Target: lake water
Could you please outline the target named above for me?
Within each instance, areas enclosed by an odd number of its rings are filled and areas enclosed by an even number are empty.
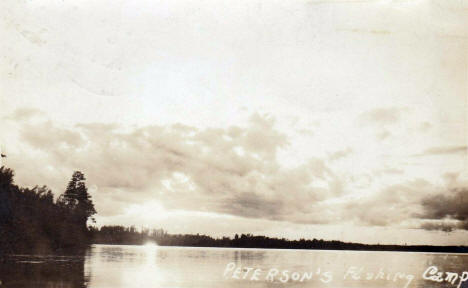
[[[363,287],[367,288],[382,287],[402,288],[407,287],[468,287],[468,281],[460,283],[460,279],[468,269],[468,255],[419,253],[300,250],[283,250],[216,248],[162,247],[152,245],[138,246],[116,245],[93,245],[84,255],[74,256],[47,256],[19,255],[11,256],[0,262],[0,287],[54,287],[131,288],[159,287],[164,288],[179,287],[202,288],[291,287]],[[458,273],[456,281],[448,281],[436,282],[422,278],[424,273],[430,266],[437,267],[437,271]],[[425,276],[437,276],[433,267]],[[444,280],[447,274],[443,274]]]

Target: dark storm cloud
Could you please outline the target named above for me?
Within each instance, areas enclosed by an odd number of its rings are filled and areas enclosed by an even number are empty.
[[[424,219],[435,220],[446,219],[453,220],[457,220],[457,228],[468,230],[468,188],[459,188],[457,189],[453,189],[443,194],[438,194],[426,197],[422,200],[422,204],[424,211],[420,217]]]
[[[365,225],[380,226],[390,226],[402,223],[406,221],[412,221],[420,224],[414,224],[414,228],[421,228],[427,230],[438,230],[448,232],[455,230],[468,230],[468,188],[460,188],[448,189],[443,192],[435,192],[440,191],[441,187],[436,187],[422,178],[400,184],[392,185],[369,197],[352,201],[343,205],[343,219],[353,219],[357,222]]]
[[[451,232],[456,229],[457,229],[457,225],[445,223],[434,223],[428,222],[430,223],[423,223],[421,226],[422,229],[430,231],[438,231]]]

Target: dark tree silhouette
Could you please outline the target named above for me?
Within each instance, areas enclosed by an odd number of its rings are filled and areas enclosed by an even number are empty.
[[[48,253],[54,251],[77,251],[89,244],[92,236],[86,225],[87,219],[96,213],[90,196],[87,191],[84,181],[84,174],[75,172],[64,194],[55,203],[52,191],[45,186],[30,188],[22,188],[14,184],[13,171],[1,166],[0,171],[0,256],[4,253]]]
[[[13,182],[13,178],[14,174],[12,170],[4,167],[0,167],[0,224],[6,222],[11,215],[11,209],[9,201],[9,197],[10,186],[11,186]]]
[[[85,178],[83,173],[79,171],[75,171],[73,174],[71,179],[68,184],[67,188],[65,192],[60,198],[59,202],[73,212],[76,218],[82,229],[86,230],[86,224],[89,218],[94,222],[94,218],[91,217],[96,213],[96,211],[85,183],[86,178]]]

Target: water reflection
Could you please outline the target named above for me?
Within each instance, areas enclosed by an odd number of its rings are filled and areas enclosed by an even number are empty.
[[[409,283],[408,288],[445,287],[457,287],[448,283],[436,283],[425,281],[420,277],[428,266],[437,266],[440,270],[460,273],[467,270],[468,255],[382,252],[332,251],[238,249],[163,247],[149,244],[141,246],[111,245],[94,245],[85,254],[70,256],[11,256],[0,262],[0,287],[42,287],[53,288],[88,287],[92,288],[173,287],[233,288],[258,287],[331,287],[335,288],[346,287],[373,288],[373,287],[402,288]],[[230,274],[222,275],[228,263],[241,267],[241,273],[252,272],[249,268],[259,269],[263,271],[260,281],[249,281],[251,275],[237,279]],[[289,276],[287,283],[282,283],[279,279],[282,274],[275,275],[273,283],[265,280],[266,273],[271,269],[277,269],[280,273],[286,271]],[[302,273],[315,274],[310,280],[301,282],[293,277],[303,277]],[[333,281],[329,283],[324,282],[326,270],[333,274]],[[371,276],[376,277],[381,274],[385,276],[379,279],[365,280]],[[408,281],[407,275],[415,275],[414,280]],[[460,287],[467,288],[467,282]]]
[[[0,287],[34,287],[57,288],[78,288],[87,287],[87,283],[89,282],[89,278],[85,277],[84,266],[84,255],[80,256],[36,256],[21,255],[17,256],[11,256],[0,261],[0,280],[2,284]]]

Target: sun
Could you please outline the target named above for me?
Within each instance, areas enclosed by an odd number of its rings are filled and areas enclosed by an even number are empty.
[[[158,247],[158,244],[152,241],[150,241],[146,242],[143,246],[146,246],[144,247],[149,249]]]

